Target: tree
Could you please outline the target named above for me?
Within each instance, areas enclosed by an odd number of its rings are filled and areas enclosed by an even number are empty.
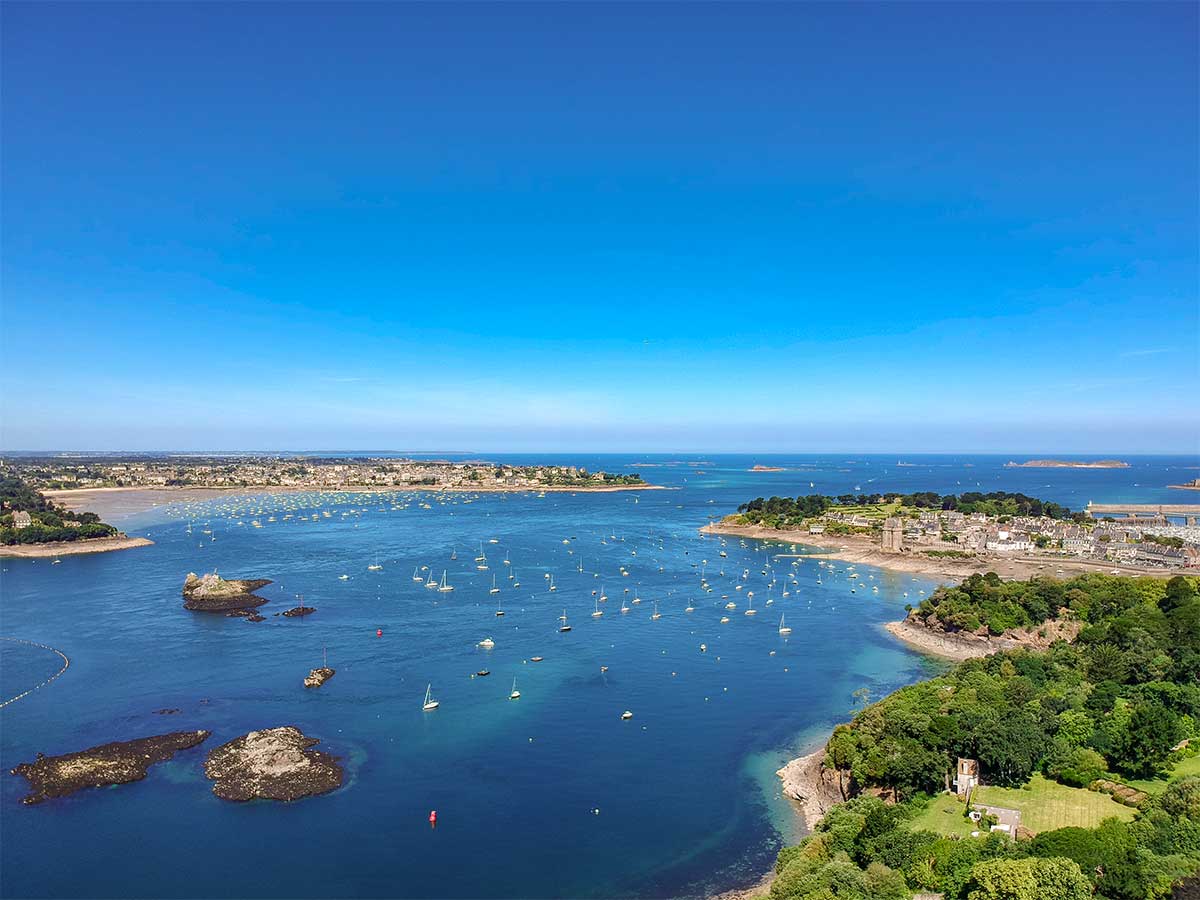
[[[1023,859],[1003,859],[980,862],[973,867],[968,885],[968,900],[1089,900],[1092,896],[1092,885],[1074,861],[1066,858],[1033,858]]]

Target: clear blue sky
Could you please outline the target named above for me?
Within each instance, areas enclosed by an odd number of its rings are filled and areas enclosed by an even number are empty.
[[[3,295],[0,448],[341,448],[1141,452],[1200,451],[1197,4],[576,5],[62,4],[3,3]]]

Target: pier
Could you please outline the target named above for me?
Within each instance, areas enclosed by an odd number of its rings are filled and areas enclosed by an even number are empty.
[[[1188,526],[1195,526],[1200,515],[1200,505],[1194,504],[1098,504],[1089,502],[1086,510],[1092,517],[1113,516],[1120,516],[1138,518],[1158,516],[1184,518]]]

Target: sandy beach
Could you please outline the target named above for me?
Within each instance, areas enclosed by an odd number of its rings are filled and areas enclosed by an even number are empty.
[[[106,552],[152,545],[154,542],[145,538],[118,536],[117,537],[67,542],[55,542],[35,544],[0,545],[0,557],[23,558],[52,558],[62,556]]]
[[[268,485],[222,488],[204,487],[117,487],[46,490],[42,494],[67,509],[96,512],[104,522],[129,517],[159,506],[232,497],[295,493],[392,493],[408,491],[459,493],[538,493],[543,492],[598,493],[668,489],[660,485],[643,484],[584,487],[553,486],[534,488],[516,486],[454,487],[423,486],[389,487],[368,486],[335,488]]]
[[[701,527],[701,533],[769,540],[821,548],[820,556],[858,564],[870,565],[893,571],[925,575],[956,583],[975,573],[995,572],[1005,579],[1022,580],[1038,575],[1053,575],[1059,570],[1070,573],[1097,572],[1164,577],[1175,574],[1176,570],[1150,569],[1105,561],[1050,557],[978,556],[967,559],[928,557],[917,551],[910,553],[885,553],[875,539],[859,535],[839,535],[811,534],[806,531],[779,530],[751,525],[737,525],[721,522]]]

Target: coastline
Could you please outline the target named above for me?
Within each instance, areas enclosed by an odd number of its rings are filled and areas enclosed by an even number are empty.
[[[58,489],[41,491],[44,496],[71,510],[97,512],[102,518],[131,516],[160,506],[183,502],[196,502],[215,498],[297,493],[391,493],[411,491],[458,493],[539,493],[543,492],[598,493],[670,489],[663,485],[642,484],[571,487],[567,486],[548,486],[540,488],[506,485],[472,487],[419,485],[390,487],[370,486],[354,487],[255,485],[230,487],[181,486],[147,487],[143,486]]]
[[[1151,575],[1160,577],[1180,573],[1178,569],[1152,569],[1108,561],[1053,557],[977,556],[965,559],[927,557],[913,553],[892,553],[883,551],[876,540],[862,535],[837,535],[811,534],[806,531],[773,529],[755,525],[734,525],[724,521],[700,527],[700,533],[741,537],[810,546],[824,551],[819,556],[857,564],[868,565],[896,572],[928,575],[956,583],[972,574],[994,572],[1003,578],[1022,580],[1038,575],[1052,574],[1059,569],[1073,573],[1097,572],[1127,575]]]
[[[34,544],[0,545],[0,557],[9,558],[47,558],[114,551],[152,545],[154,542],[146,538],[122,536],[107,538],[102,538],[69,542],[53,542]]]

